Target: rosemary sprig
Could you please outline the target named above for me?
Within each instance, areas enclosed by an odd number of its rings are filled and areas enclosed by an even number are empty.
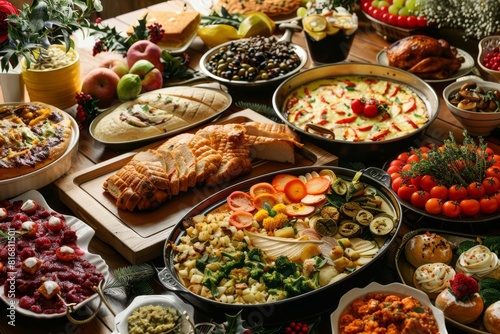
[[[155,274],[155,270],[150,264],[144,264],[140,265],[135,265],[119,268],[113,271],[114,277],[107,282],[104,288],[104,292],[109,295],[114,294],[117,289],[120,295],[126,294],[128,298],[131,298],[138,295],[146,295],[151,294],[155,291],[151,286],[148,281]]]
[[[413,178],[422,175],[430,175],[435,177],[440,180],[440,183],[446,186],[459,185],[466,187],[473,182],[479,182],[484,179],[486,169],[494,163],[488,160],[486,150],[487,146],[482,137],[479,137],[478,144],[464,131],[464,140],[461,145],[456,142],[451,132],[450,139],[444,141],[444,145],[440,147],[435,147],[427,152],[427,158],[423,158],[423,153],[417,149],[413,150],[419,155],[420,161],[414,163],[408,171],[402,173],[402,176]]]
[[[239,101],[235,103],[239,107],[245,109],[251,109],[256,112],[278,123],[283,123],[283,122],[276,114],[273,108],[264,104],[251,102],[241,101]]]

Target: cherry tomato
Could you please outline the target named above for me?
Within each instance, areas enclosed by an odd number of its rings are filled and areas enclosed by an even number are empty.
[[[469,198],[467,198],[460,201],[460,205],[462,212],[463,215],[467,217],[471,217],[476,215],[481,211],[481,207],[479,201],[475,199]]]
[[[457,185],[452,185],[449,189],[448,194],[448,198],[453,201],[456,201],[461,200],[467,197],[468,193],[467,192],[467,188],[461,185]]]
[[[399,188],[402,184],[403,183],[403,179],[402,177],[398,177],[393,180],[392,181],[391,187],[393,190],[393,191],[397,193]]]
[[[413,154],[409,156],[407,160],[407,163],[415,163],[420,161],[420,157],[416,154]]]
[[[500,155],[496,154],[494,154],[489,156],[488,160],[493,162],[493,166],[495,166],[500,167]]]
[[[399,172],[401,168],[399,166],[393,165],[391,167],[390,165],[388,169],[387,167],[387,173],[390,175],[396,172]]]
[[[417,25],[419,28],[423,28],[427,26],[427,22],[425,17],[423,16],[418,16],[417,19]]]
[[[491,197],[495,199],[496,199],[498,205],[497,206],[497,212],[500,212],[500,193],[498,192],[490,196]]]
[[[482,183],[483,188],[486,195],[490,195],[497,192],[500,188],[500,182],[498,178],[493,176],[492,177],[488,177],[483,180]]]
[[[363,108],[364,106],[361,100],[359,99],[355,99],[351,101],[351,110],[352,110],[354,114],[358,115],[362,113],[363,112]]]
[[[402,161],[405,162],[409,159],[407,158],[411,155],[407,152],[402,152],[404,153],[399,154],[397,158],[397,159]]]
[[[442,207],[443,203],[441,199],[435,198],[430,198],[425,204],[425,211],[431,214],[437,215],[441,214],[442,210]]]
[[[372,104],[365,104],[363,110],[364,115],[367,117],[371,118],[377,116],[378,112],[378,109],[376,105]]]
[[[448,200],[443,203],[442,209],[442,213],[446,216],[452,218],[454,218],[460,216],[461,212],[461,208],[459,204],[459,202],[455,201]]]
[[[399,172],[395,172],[390,174],[391,180],[391,181],[397,178],[397,177],[401,177],[401,174]]]
[[[399,159],[395,159],[391,161],[389,165],[392,166],[397,166],[401,168],[406,164],[406,162]]]
[[[394,14],[390,14],[388,18],[388,20],[390,25],[397,26],[398,24],[398,15]]]
[[[412,168],[412,164],[408,163],[407,163],[401,168],[401,172],[405,172],[410,170]]]
[[[412,15],[407,17],[407,24],[408,28],[412,28],[411,29],[419,27],[418,26],[418,21],[416,16]]]
[[[429,175],[424,175],[420,181],[420,186],[422,189],[428,191],[429,193],[431,189],[439,184],[439,180],[433,176]]]
[[[420,182],[422,178],[422,176],[418,175],[420,176],[413,177],[415,178],[410,179],[410,182],[417,187],[418,190],[420,187]]]
[[[431,197],[436,198],[438,198],[444,201],[448,199],[448,195],[449,191],[447,187],[443,185],[438,185],[431,188],[430,193]]]
[[[79,256],[75,253],[77,252],[66,252],[62,250],[62,249],[64,246],[56,249],[56,256],[59,260],[68,262],[71,261],[72,261],[78,257]]]
[[[397,22],[398,22],[398,26],[402,28],[406,28],[407,26],[407,17],[403,15],[398,15]]]
[[[411,196],[410,201],[412,205],[416,207],[421,209],[425,208],[425,205],[427,201],[431,198],[430,193],[424,190],[416,190]]]
[[[481,198],[485,194],[485,190],[481,182],[472,182],[467,188],[468,193],[469,197],[479,199],[477,198]]]
[[[491,214],[497,211],[498,205],[497,199],[490,196],[483,196],[479,201],[481,209],[481,212],[485,214]]]
[[[399,188],[397,192],[399,198],[405,201],[409,201],[411,197],[411,196],[417,189],[413,184],[409,183],[403,183]]]
[[[492,166],[488,168],[487,168],[485,173],[487,177],[497,177],[500,181],[500,167],[496,166]]]

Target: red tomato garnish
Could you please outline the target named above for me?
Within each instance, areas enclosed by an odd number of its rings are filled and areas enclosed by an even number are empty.
[[[271,183],[273,187],[278,191],[276,192],[283,192],[284,190],[284,188],[287,182],[293,179],[298,179],[298,177],[293,175],[287,174],[277,174],[273,179]]]
[[[454,218],[460,216],[461,212],[461,208],[458,202],[449,200],[445,202],[444,202],[442,206],[442,213],[446,216],[452,218]]]
[[[255,210],[255,208],[252,202],[252,198],[247,194],[241,191],[234,191],[227,197],[227,201],[229,208],[233,211],[245,211],[250,212],[254,210]]]
[[[442,210],[442,207],[443,203],[441,199],[436,198],[432,198],[428,200],[425,205],[425,211],[431,214],[437,215],[441,214]]]
[[[461,200],[466,198],[468,194],[467,192],[467,188],[461,185],[452,185],[449,189],[448,193],[448,197],[449,199],[454,201]]]
[[[320,176],[318,177],[314,177],[310,179],[305,183],[306,189],[308,194],[315,195],[323,194],[324,193],[330,188],[331,183],[332,182],[328,179],[324,177]]]
[[[363,104],[360,99],[354,99],[351,103],[351,109],[353,112],[354,113],[358,115],[362,113],[363,111]]]
[[[67,247],[69,246],[64,246],[56,249],[56,255],[59,260],[67,262],[72,261],[78,257],[79,256],[75,253],[77,252],[63,252],[60,248]]]
[[[430,194],[432,198],[438,198],[444,201],[446,201],[448,198],[448,194],[449,192],[447,187],[443,185],[438,185],[433,187],[432,187],[430,191]]]
[[[500,188],[500,182],[498,178],[494,176],[493,176],[485,178],[482,182],[482,185],[484,189],[484,191],[486,195],[490,195],[497,192]]]
[[[481,210],[480,204],[478,200],[470,198],[467,198],[460,201],[460,206],[462,210],[462,214],[467,217],[472,217],[478,214]]]
[[[297,178],[298,179],[293,179],[291,180],[285,185],[284,192],[288,199],[292,201],[293,203],[297,203],[301,201],[301,199],[305,197],[307,194],[307,189],[305,185],[301,180]]]
[[[405,201],[409,201],[412,195],[417,189],[414,185],[410,183],[410,184],[403,183],[399,188],[397,192],[399,198]]]
[[[246,211],[236,211],[231,214],[231,215],[229,219],[230,224],[238,229],[244,229],[249,227],[252,226],[253,222],[253,215],[250,213]]]
[[[411,195],[410,200],[411,204],[417,208],[423,209],[424,208],[427,201],[431,198],[430,193],[424,190],[420,190],[416,191]]]
[[[497,177],[500,181],[500,167],[496,166],[492,166],[486,169],[486,177]]]
[[[277,192],[275,188],[270,183],[264,182],[263,182],[252,185],[249,191],[249,195],[253,198],[260,194],[265,193],[275,194]]]
[[[429,193],[431,189],[439,184],[439,180],[437,180],[434,176],[428,175],[423,175],[421,180],[420,181],[420,186],[422,189],[428,191]]]
[[[476,199],[480,198],[485,195],[485,190],[481,182],[473,182],[467,187],[468,195],[472,198],[476,198]]]
[[[278,198],[275,194],[265,193],[261,193],[253,198],[253,205],[256,209],[260,209],[264,208],[265,204],[267,204],[271,207],[272,207],[279,203],[279,199]]]
[[[498,202],[497,201],[494,197],[488,196],[483,196],[479,201],[481,209],[481,212],[485,214],[491,214],[497,211],[498,206]]]

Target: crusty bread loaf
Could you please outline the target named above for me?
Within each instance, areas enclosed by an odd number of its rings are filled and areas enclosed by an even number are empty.
[[[452,244],[438,234],[429,232],[417,235],[410,239],[405,245],[404,253],[407,260],[410,264],[417,268],[424,264],[440,262],[446,264],[450,264],[453,256],[453,249]]]
[[[178,12],[166,11],[149,11],[145,15],[147,20],[146,27],[154,23],[158,23],[164,31],[164,35],[161,41],[157,43],[160,47],[171,48],[182,47],[196,31],[201,20],[200,13],[195,11],[182,11]],[[133,26],[126,31],[130,36],[133,32]]]
[[[484,308],[484,304],[482,299],[478,293],[474,294],[473,298],[466,301],[458,301],[449,289],[444,289],[437,297],[435,301],[435,306],[443,311],[444,315],[451,319],[463,324],[467,324],[471,323],[480,317]]]
[[[496,302],[490,305],[485,311],[483,317],[483,321],[484,325],[489,333],[494,334],[500,334],[500,301],[496,301]]]

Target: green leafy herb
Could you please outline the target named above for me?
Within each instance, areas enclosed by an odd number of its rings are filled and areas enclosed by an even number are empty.
[[[283,123],[282,119],[277,116],[276,113],[273,108],[267,105],[263,104],[243,101],[239,101],[235,103],[239,107],[245,109],[251,109],[256,112],[278,123]]]
[[[218,24],[224,24],[232,26],[238,29],[241,22],[244,20],[245,16],[241,14],[229,14],[226,8],[222,6],[220,13],[214,12],[207,16],[202,16],[200,25],[202,26]]]
[[[107,294],[112,294],[118,290],[120,295],[126,294],[129,299],[139,295],[148,295],[153,294],[154,290],[148,281],[152,278],[155,273],[155,269],[148,264],[144,264],[140,265],[135,265],[119,268],[113,271],[114,277],[107,282],[104,288],[104,292]]]

